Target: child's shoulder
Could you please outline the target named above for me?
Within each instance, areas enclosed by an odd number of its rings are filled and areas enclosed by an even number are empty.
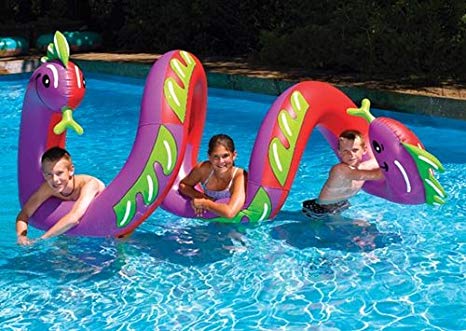
[[[210,161],[206,160],[199,163],[194,166],[194,169],[205,172],[206,171],[210,171],[212,169],[212,165]]]
[[[245,169],[238,167],[237,166],[235,170],[234,168],[234,178],[237,178],[242,176],[244,176],[242,177],[247,176],[247,171]]]
[[[102,190],[105,186],[105,185],[101,180],[96,177],[90,175],[84,174],[78,174],[80,175],[75,175],[76,185],[80,187],[82,187],[87,184],[97,184],[101,189]]]
[[[209,162],[211,161],[204,161],[197,163],[192,169],[190,173],[192,175],[199,176],[201,179],[209,175],[212,170],[212,164]]]
[[[331,171],[335,170],[336,171],[346,171],[352,168],[351,167],[351,166],[345,163],[341,162],[342,163],[335,164],[331,169]]]
[[[345,175],[352,171],[354,168],[349,165],[342,162],[335,165],[330,169],[330,175],[333,176]]]
[[[90,175],[84,174],[78,174],[74,175],[76,180],[82,182],[87,182],[95,180],[99,180],[95,177]]]

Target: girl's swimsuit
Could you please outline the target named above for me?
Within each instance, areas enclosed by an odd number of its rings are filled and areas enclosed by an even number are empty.
[[[231,179],[228,185],[225,189],[221,190],[211,190],[206,187],[208,182],[212,175],[213,175],[214,171],[213,169],[207,178],[204,183],[201,184],[205,194],[215,200],[217,200],[231,197],[230,189],[237,170],[239,168],[235,168]]]

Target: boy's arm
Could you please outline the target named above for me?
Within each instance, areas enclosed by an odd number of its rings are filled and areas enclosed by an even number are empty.
[[[80,220],[97,194],[101,192],[104,188],[104,184],[99,180],[95,178],[89,180],[82,186],[79,197],[74,204],[70,212],[64,216],[39,238],[44,239],[60,235],[67,231],[71,228],[79,224]]]
[[[329,176],[324,186],[328,188],[331,187],[340,187],[349,180],[360,180],[358,181],[367,180],[376,180],[383,179],[383,175],[380,168],[370,169],[357,169],[349,166],[345,164],[340,163],[332,167],[329,173]]]
[[[377,169],[349,169],[348,176],[349,179],[354,180],[378,180],[383,179],[383,174],[380,168],[375,168]]]
[[[26,245],[31,243],[27,237],[28,224],[28,220],[34,213],[39,207],[42,203],[52,196],[52,192],[47,184],[43,183],[36,192],[33,193],[16,217],[16,226],[17,242],[22,245]]]
[[[372,158],[368,160],[361,163],[358,167],[358,169],[365,170],[371,170],[379,168],[379,165],[376,159],[374,158]]]
[[[29,239],[27,237],[28,224],[28,220],[29,216],[22,210],[21,210],[16,219],[16,225],[17,243],[21,245],[27,245],[31,243]]]

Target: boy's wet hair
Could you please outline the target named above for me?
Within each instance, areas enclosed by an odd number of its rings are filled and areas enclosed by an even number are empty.
[[[235,152],[235,146],[232,138],[229,136],[225,134],[218,134],[213,136],[212,136],[209,142],[208,147],[208,152],[209,156],[213,151],[214,149],[217,145],[221,145],[223,146],[230,152]]]
[[[361,142],[361,146],[364,147],[365,145],[365,143],[361,132],[357,130],[345,130],[339,135],[338,144],[338,150],[340,147],[340,142],[342,139],[346,139],[354,141],[355,140],[358,138],[359,138]]]
[[[56,146],[49,149],[43,154],[41,159],[41,163],[43,163],[46,161],[54,162],[64,158],[71,162],[71,156],[68,151],[60,147]]]

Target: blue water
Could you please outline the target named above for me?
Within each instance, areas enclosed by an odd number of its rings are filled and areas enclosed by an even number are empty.
[[[324,223],[306,221],[299,213],[301,201],[316,196],[336,158],[317,131],[310,139],[289,197],[277,218],[260,226],[243,228],[180,218],[158,209],[127,241],[70,237],[64,236],[25,248],[16,246],[14,226],[19,207],[16,180],[16,159],[19,122],[27,75],[0,78],[1,118],[0,132],[3,157],[0,162],[1,233],[0,282],[0,324],[2,330],[364,330],[466,330],[466,324],[466,189],[465,161],[466,122],[374,110],[376,116],[389,116],[403,122],[417,134],[427,148],[443,162],[446,172],[439,177],[449,196],[447,204],[442,207],[397,205],[361,192],[352,199],[353,207],[338,221]],[[87,75],[87,95],[74,116],[86,131],[82,137],[69,132],[67,146],[73,156],[77,172],[94,174],[109,183],[124,163],[133,143],[144,81],[105,76]],[[229,134],[235,139],[238,151],[237,165],[247,168],[251,151],[260,122],[273,101],[273,97],[241,92],[209,89],[208,116],[200,155],[205,157],[208,138],[219,131]],[[31,229],[31,237],[39,237],[40,231]]]

